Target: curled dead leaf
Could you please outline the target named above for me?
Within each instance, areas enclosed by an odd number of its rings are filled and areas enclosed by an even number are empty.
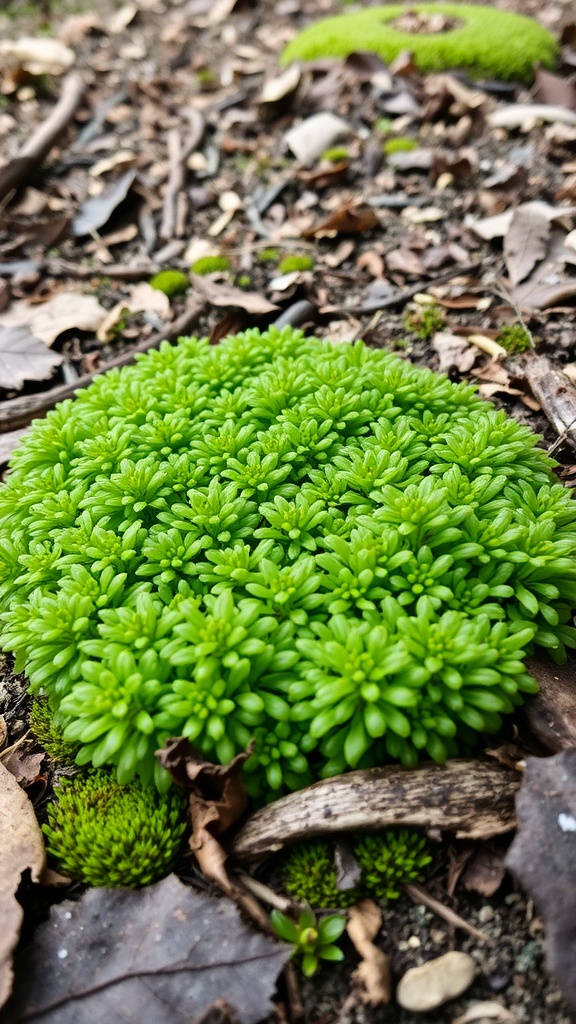
[[[374,900],[366,899],[349,910],[347,926],[347,933],[362,960],[352,975],[352,981],[358,997],[362,1003],[375,1007],[390,1002],[392,985],[390,957],[373,942],[382,925],[382,915]]]

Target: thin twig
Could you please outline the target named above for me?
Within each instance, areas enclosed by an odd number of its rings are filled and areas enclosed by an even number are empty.
[[[185,313],[164,330],[155,334],[129,351],[113,359],[105,365],[90,373],[84,374],[72,383],[58,386],[45,393],[24,396],[4,402],[0,406],[0,434],[26,426],[35,418],[44,416],[56,403],[73,396],[76,391],[89,385],[95,376],[103,373],[112,368],[124,366],[130,364],[136,355],[158,347],[163,340],[174,341],[183,336],[197,323],[205,307],[202,302],[187,309]]]
[[[85,84],[81,75],[74,72],[64,79],[60,98],[48,118],[30,137],[7,166],[0,170],[0,201],[27,182],[33,172],[43,161],[71,120],[84,95]]]
[[[477,938],[488,943],[493,943],[493,939],[472,925],[454,911],[429,894],[424,888],[417,884],[413,883],[409,883],[404,886],[405,891],[415,903],[424,905],[438,916],[454,927],[460,928]]]
[[[297,1024],[304,1019],[304,1010],[302,1001],[297,973],[293,963],[288,962],[284,969],[284,978],[285,984],[289,1018],[291,1024]]]
[[[181,144],[179,132],[175,129],[168,132],[167,145],[169,160],[169,172],[159,236],[164,241],[169,241],[174,237],[177,227],[178,200],[185,183],[186,171],[186,161],[192,152],[198,147],[205,130],[205,121],[199,111],[194,110],[189,113],[191,130],[187,139]]]
[[[243,886],[259,899],[284,913],[294,910],[295,902],[286,897],[281,896],[268,886],[242,871],[238,871],[236,876]]]

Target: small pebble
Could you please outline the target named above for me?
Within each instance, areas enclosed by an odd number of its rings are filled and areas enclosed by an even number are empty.
[[[480,910],[478,914],[478,918],[480,922],[484,924],[489,922],[494,918],[495,914],[493,907],[489,905],[484,905]]]
[[[408,970],[399,983],[396,995],[398,1003],[405,1009],[416,1012],[427,1012],[462,994],[473,982],[476,971],[475,963],[467,953],[453,951]]]

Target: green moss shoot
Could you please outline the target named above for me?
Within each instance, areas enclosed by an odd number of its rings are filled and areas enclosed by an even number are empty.
[[[439,33],[412,33],[398,30],[391,24],[408,9],[397,4],[360,10],[317,21],[295,37],[284,50],[282,57],[284,63],[294,60],[313,60],[323,57],[344,57],[355,51],[369,51],[377,53],[387,62],[391,62],[403,51],[411,51],[421,71],[443,71],[452,68],[463,68],[473,77],[485,76],[507,80],[533,81],[535,62],[549,69],[554,67],[559,51],[558,44],[549,32],[532,19],[486,6],[446,3],[416,3],[409,7],[410,12],[441,13],[459,22],[458,27]]]
[[[418,143],[415,139],[397,137],[399,138],[391,138],[385,141],[382,148],[385,155],[390,155],[399,152],[409,152],[417,148],[418,148]]]
[[[65,741],[63,731],[54,724],[54,717],[47,699],[41,696],[34,696],[32,702],[29,722],[31,730],[41,746],[51,758],[61,766],[68,767],[74,765],[79,746]]]
[[[195,261],[190,268],[192,273],[202,276],[217,273],[225,273],[231,269],[231,262],[228,257],[221,255],[214,255],[202,257]]]
[[[153,276],[150,280],[150,285],[155,289],[161,291],[169,297],[186,292],[190,286],[190,281],[187,274],[179,270],[164,270]]]
[[[144,787],[136,781],[122,788],[108,772],[99,771],[87,776],[62,781],[56,788],[56,801],[48,806],[48,824],[43,827],[49,852],[57,860],[60,870],[74,879],[93,886],[137,888],[159,880],[170,872],[181,845],[186,826],[185,804],[181,796],[173,791],[162,796],[152,787]]]
[[[502,327],[496,339],[499,344],[504,348],[509,355],[522,353],[531,350],[534,346],[529,332],[519,323]]]
[[[361,884],[366,893],[376,900],[382,902],[400,897],[403,885],[420,881],[424,871],[432,859],[426,838],[412,830],[404,829],[397,830],[391,829],[382,833],[366,834],[354,841],[354,853],[362,870]]]
[[[349,159],[349,151],[344,147],[335,147],[325,150],[322,154],[322,159],[331,163],[337,163]]]
[[[352,905],[360,898],[359,889],[343,890],[338,889],[333,846],[325,841],[317,840],[296,845],[288,852],[283,867],[284,889],[299,902],[306,903],[313,907],[342,909]]]
[[[295,272],[303,272],[313,270],[315,263],[313,257],[307,254],[292,254],[287,256],[279,263],[278,270],[280,274],[287,274]]]
[[[411,333],[421,340],[426,341],[433,337],[436,332],[442,330],[446,323],[445,318],[440,308],[434,303],[422,306],[417,306],[407,313],[405,319],[405,328]]]

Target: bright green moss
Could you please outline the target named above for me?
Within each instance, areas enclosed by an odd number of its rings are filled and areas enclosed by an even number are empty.
[[[422,71],[441,71],[456,67],[462,68],[475,77],[487,76],[508,80],[532,81],[535,61],[548,69],[554,66],[559,49],[552,35],[536,22],[526,17],[498,10],[492,7],[450,3],[416,3],[407,8],[401,5],[369,8],[321,20],[311,25],[293,39],[284,50],[282,57],[284,63],[294,60],[312,60],[322,57],[343,57],[357,50],[377,52],[387,62],[394,60],[402,51],[410,50]],[[461,22],[459,26],[442,33],[413,33],[396,30],[391,23],[408,10],[414,12],[442,13]]]
[[[405,328],[410,332],[421,340],[425,341],[430,339],[437,331],[441,331],[444,327],[446,322],[443,314],[440,308],[434,302],[428,305],[416,306],[407,313],[405,319]]]
[[[533,348],[533,343],[529,333],[520,323],[504,326],[500,331],[496,339],[499,344],[511,355],[528,351]]]
[[[45,697],[35,696],[32,702],[29,723],[33,734],[47,754],[62,766],[71,766],[75,763],[75,759],[78,752],[78,744],[69,743],[64,740],[62,730],[54,724],[54,717],[48,701]]]
[[[382,833],[365,834],[354,842],[354,853],[362,870],[361,886],[366,893],[379,901],[399,898],[404,885],[421,880],[424,870],[432,860],[426,838],[409,829],[390,829]]]
[[[262,799],[318,778],[395,759],[412,766],[421,756],[441,761],[473,743],[476,733],[495,732],[526,693],[537,689],[522,660],[535,643],[559,658],[576,642],[571,613],[576,605],[576,504],[552,474],[554,463],[536,444],[537,436],[477,396],[473,389],[361,344],[334,346],[290,329],[247,332],[216,345],[190,338],[140,357],[134,366],[111,371],[32,426],[11,458],[11,471],[0,489],[0,615],[2,647],[16,654],[16,671],[26,671],[34,692],[45,691],[65,728],[64,739],[81,744],[78,763],[115,766],[122,785],[137,774],[146,782],[168,783],[153,754],[169,736],[185,735],[208,757],[225,763],[255,737],[256,750],[245,768],[251,791]]]
[[[44,826],[48,852],[56,858],[61,871],[75,879],[93,886],[137,888],[159,880],[170,872],[181,845],[186,826],[185,806],[182,797],[174,792],[161,795],[152,787],[144,787],[137,781],[122,788],[108,772],[98,771],[89,776],[65,780],[56,787],[56,801],[48,806],[48,824]]]
[[[322,159],[332,163],[336,163],[348,159],[349,155],[349,151],[344,147],[334,147],[326,150],[322,153]]]
[[[231,263],[230,258],[220,255],[202,257],[195,261],[191,267],[191,272],[198,275],[203,276],[214,273],[224,273],[231,269]]]
[[[261,262],[277,262],[279,258],[279,252],[277,248],[271,247],[266,247],[260,251],[257,255],[258,260]]]
[[[178,270],[165,270],[160,272],[151,278],[149,284],[155,289],[163,292],[169,297],[186,292],[190,286],[190,281],[187,274]]]
[[[284,889],[297,900],[318,908],[347,908],[366,896],[381,901],[398,898],[405,884],[421,880],[425,869],[432,859],[427,841],[421,834],[409,829],[390,829],[380,833],[358,835],[353,840],[353,851],[362,872],[357,886],[346,891],[338,889],[333,844],[320,840],[299,844],[289,851],[283,866]]]
[[[415,139],[397,137],[387,140],[383,145],[383,151],[387,156],[398,152],[408,152],[418,148],[418,143]]]
[[[279,273],[284,274],[298,272],[311,271],[314,267],[314,260],[310,255],[304,254],[293,254],[285,257],[280,263],[278,269]]]

